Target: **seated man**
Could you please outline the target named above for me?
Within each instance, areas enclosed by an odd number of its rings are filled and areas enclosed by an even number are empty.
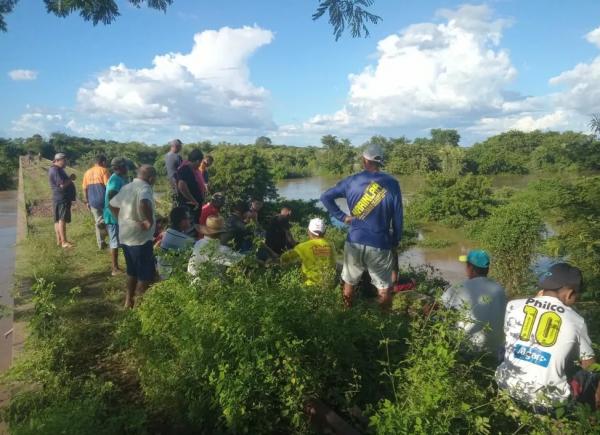
[[[265,243],[271,254],[276,257],[280,256],[284,252],[294,247],[296,243],[291,233],[290,220],[292,212],[287,206],[281,209],[279,214],[273,217],[268,226],[266,232],[266,238]]]
[[[551,412],[555,406],[570,400],[589,404],[593,409],[598,407],[600,399],[599,374],[586,371],[595,361],[592,345],[584,319],[572,309],[582,291],[582,276],[580,270],[566,263],[557,263],[549,268],[539,279],[539,286],[542,290],[536,296],[509,302],[507,306],[504,327],[506,338],[505,359],[496,371],[496,379],[499,387],[508,392],[510,396],[524,403],[531,404],[537,412]],[[573,358],[572,351],[576,351],[582,370],[576,373],[569,384],[565,368]]]
[[[450,287],[441,297],[441,302],[445,307],[460,310],[464,309],[467,318],[463,321],[458,322],[457,326],[466,332],[474,348],[478,351],[487,351],[498,357],[503,347],[504,337],[503,330],[504,312],[506,308],[506,291],[497,282],[487,277],[489,271],[490,259],[487,253],[482,250],[472,250],[465,256],[460,256],[460,261],[466,262],[466,274],[468,279],[461,284]]]
[[[230,266],[240,261],[244,256],[234,251],[229,247],[221,244],[220,239],[221,234],[225,231],[225,224],[223,218],[219,216],[212,216],[207,219],[206,225],[200,226],[201,230],[205,237],[197,241],[194,245],[193,252],[188,264],[188,273],[194,275],[198,275],[198,266],[203,263],[211,262],[221,266]]]
[[[308,234],[309,240],[298,244],[291,250],[284,253],[281,257],[281,264],[288,264],[294,262],[301,262],[306,285],[328,285],[335,274],[335,248],[330,242],[324,239],[325,231],[325,225],[322,219],[315,218],[310,221],[308,228]]]
[[[234,205],[231,211],[231,215],[227,218],[225,226],[225,231],[221,236],[221,243],[224,245],[228,245],[231,241],[235,250],[244,253],[249,252],[252,248],[252,243],[253,235],[252,230],[248,227],[244,221],[244,216],[247,211],[247,207],[246,203],[242,201],[238,201]]]
[[[157,258],[158,271],[161,279],[166,279],[172,274],[172,264],[168,252],[172,252],[183,251],[188,248],[191,248],[194,243],[194,239],[186,234],[191,226],[191,218],[186,207],[174,207],[170,214],[170,227],[165,231],[160,244],[160,251]]]

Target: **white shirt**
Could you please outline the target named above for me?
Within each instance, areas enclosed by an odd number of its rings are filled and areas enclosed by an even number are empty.
[[[504,340],[503,327],[504,315],[507,302],[504,288],[495,281],[486,277],[478,277],[467,280],[459,285],[450,287],[440,298],[445,307],[464,311],[466,317],[465,321],[459,321],[457,326],[466,332],[475,348],[482,351],[487,350],[496,355],[501,350]]]
[[[153,239],[155,227],[154,209],[155,211],[154,198],[152,188],[146,181],[136,178],[130,183],[123,186],[119,193],[110,200],[110,205],[120,209],[118,216],[119,232],[119,239],[122,244],[129,246],[137,246],[142,245]],[[141,200],[149,200],[152,206],[153,224],[151,228],[147,230],[143,230],[140,225],[144,219],[141,212]]]
[[[500,388],[507,389],[510,395],[524,401],[548,406],[555,402],[560,402],[569,398],[570,390],[565,372],[567,362],[578,357],[582,360],[593,358],[594,354],[584,319],[571,308],[563,304],[558,298],[549,296],[541,296],[516,300],[507,304],[504,329],[506,337],[505,361],[496,370],[496,379]]]
[[[209,262],[223,266],[230,266],[236,263],[242,259],[243,255],[236,252],[229,247],[221,244],[219,239],[211,239],[207,237],[199,240],[194,244],[193,252],[188,264],[188,273],[195,275],[197,274],[197,266],[202,263]]]

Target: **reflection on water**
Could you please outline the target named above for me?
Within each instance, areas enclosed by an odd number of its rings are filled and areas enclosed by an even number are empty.
[[[16,222],[16,191],[0,191],[0,304],[12,308],[13,304],[12,291],[15,260]],[[12,356],[12,345],[13,341],[12,326],[12,313],[0,318],[0,371],[4,371],[9,367]]]
[[[412,247],[400,255],[399,260],[402,267],[410,265],[415,267],[426,264],[430,265],[437,269],[444,278],[451,283],[456,283],[465,279],[464,265],[458,261],[458,257],[464,254],[473,247],[465,238],[463,232],[459,230],[448,229],[440,226],[431,225],[426,228],[421,238],[447,240],[451,242],[450,246],[441,249],[422,247]],[[279,195],[285,198],[307,200],[318,199],[324,191],[336,184],[339,178],[333,177],[322,177],[319,176],[299,179],[285,180],[277,185]],[[423,177],[417,176],[403,176],[399,178],[404,199],[412,197],[423,182]],[[343,200],[338,202],[341,208],[347,212],[347,204]],[[497,185],[506,185],[509,180],[499,180]]]

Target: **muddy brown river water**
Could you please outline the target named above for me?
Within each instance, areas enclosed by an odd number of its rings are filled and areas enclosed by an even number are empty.
[[[13,278],[15,262],[16,220],[17,198],[16,191],[0,191],[0,308],[0,372],[5,371],[10,365],[12,358],[13,335],[12,331],[13,321],[13,317],[12,312],[6,312],[5,308],[12,309],[13,303],[12,291],[13,289]]]

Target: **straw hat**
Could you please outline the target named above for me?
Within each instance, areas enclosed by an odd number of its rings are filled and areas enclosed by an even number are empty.
[[[205,235],[212,235],[219,234],[225,232],[225,222],[222,216],[209,216],[206,221],[206,225],[200,225],[201,232]]]

